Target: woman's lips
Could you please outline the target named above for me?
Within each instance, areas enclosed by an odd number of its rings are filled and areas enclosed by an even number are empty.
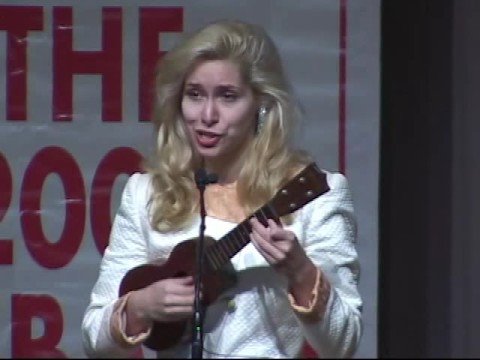
[[[196,139],[198,144],[203,147],[213,147],[217,145],[220,140],[221,136],[215,133],[208,132],[202,131],[196,131]]]

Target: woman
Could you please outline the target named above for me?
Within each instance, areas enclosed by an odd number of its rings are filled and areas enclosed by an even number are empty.
[[[154,122],[157,139],[156,154],[146,167],[146,174],[134,173],[126,184],[110,238],[82,325],[86,353],[92,356],[129,356],[150,336],[154,324],[190,321],[194,310],[195,281],[193,273],[159,280],[119,296],[119,286],[130,269],[155,260],[166,262],[177,244],[198,236],[200,220],[199,194],[194,175],[198,168],[217,175],[217,183],[205,186],[205,235],[219,239],[269,201],[277,191],[312,161],[307,155],[290,147],[289,142],[293,122],[297,116],[277,50],[271,39],[260,27],[236,21],[223,21],[210,24],[191,36],[163,57],[157,72]],[[358,260],[354,245],[356,227],[351,199],[346,179],[341,174],[324,171],[329,190],[279,222],[272,218],[265,222],[253,217],[247,220],[250,226],[249,243],[231,259],[237,282],[224,291],[205,311],[203,357],[295,357],[300,355],[305,339],[321,357],[348,357],[353,355],[361,335],[361,299],[358,292]],[[158,352],[159,357],[191,357],[191,338],[186,335],[175,344]]]

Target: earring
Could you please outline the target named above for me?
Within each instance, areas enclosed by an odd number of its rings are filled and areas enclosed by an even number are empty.
[[[267,111],[266,107],[263,105],[259,108],[257,116],[257,128],[256,130],[257,134],[260,132],[264,125],[266,117]]]

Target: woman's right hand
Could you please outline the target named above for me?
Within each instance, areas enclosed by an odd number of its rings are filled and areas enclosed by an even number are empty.
[[[158,281],[142,289],[131,292],[126,305],[127,323],[126,330],[127,334],[136,334],[147,329],[154,321],[165,322],[180,321],[192,316],[194,309],[194,299],[195,291],[194,280],[192,276],[172,278]]]

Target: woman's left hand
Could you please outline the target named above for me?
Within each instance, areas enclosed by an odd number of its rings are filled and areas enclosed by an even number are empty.
[[[264,226],[257,218],[251,218],[250,222],[252,229],[250,236],[252,243],[269,264],[282,274],[286,275],[291,285],[305,280],[303,277],[312,270],[316,271],[315,266],[307,255],[293,232],[285,229],[282,226],[271,219],[268,219],[268,226]]]
[[[310,302],[313,288],[314,288],[318,270],[306,253],[293,232],[285,229],[279,224],[269,218],[267,226],[264,226],[256,217],[249,220],[252,227],[250,238],[253,244],[259,252],[273,268],[287,277],[289,286],[289,291],[293,296],[297,304],[303,306],[308,306]]]

